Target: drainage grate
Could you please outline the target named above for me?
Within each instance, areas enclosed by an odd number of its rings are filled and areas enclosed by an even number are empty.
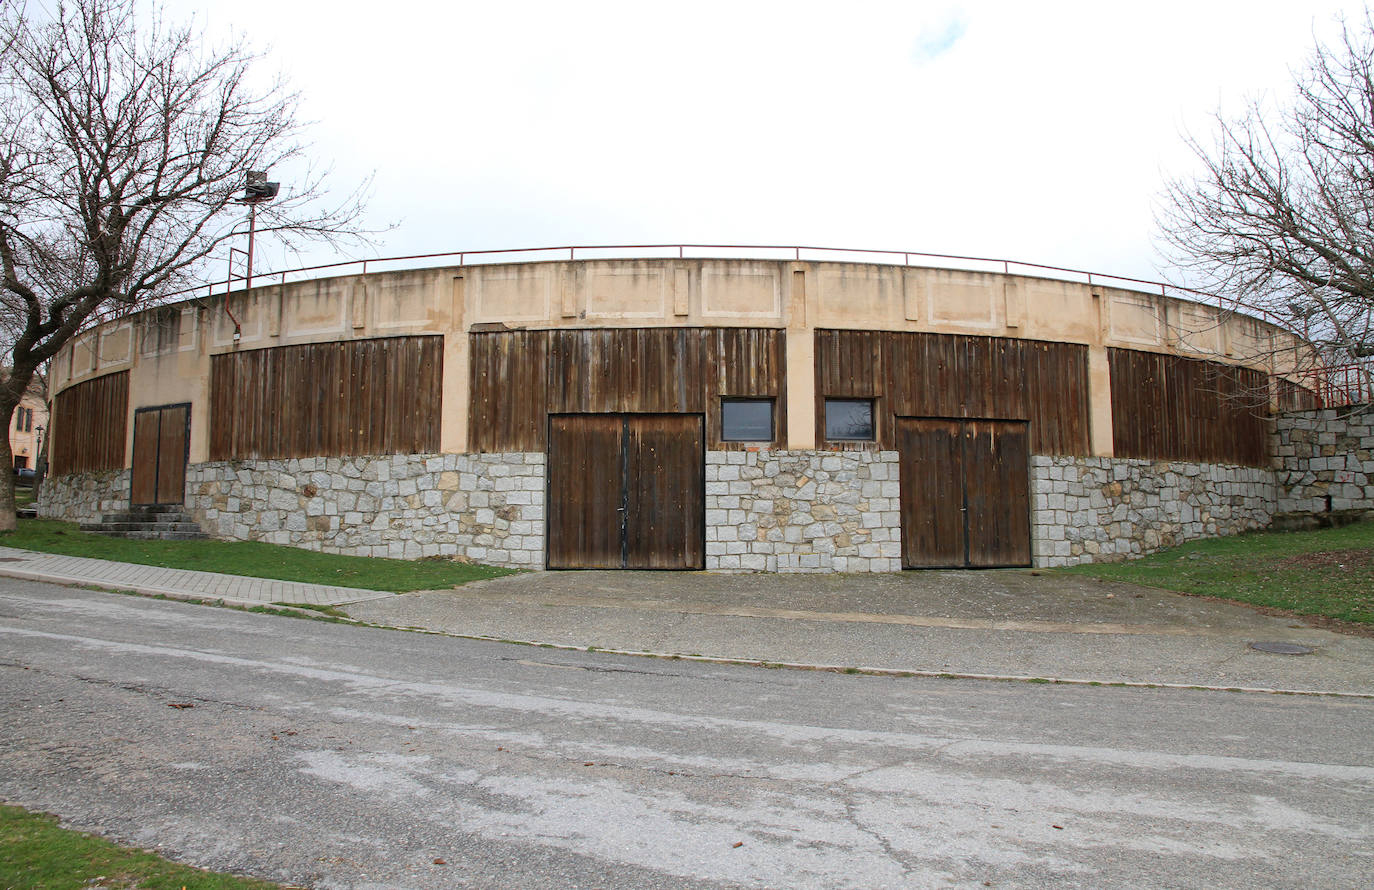
[[[1312,647],[1294,643],[1274,641],[1250,642],[1250,648],[1267,653],[1285,655],[1306,655],[1312,653],[1316,650]]]
[[[0,557],[0,562],[13,562],[28,561],[29,557]]]

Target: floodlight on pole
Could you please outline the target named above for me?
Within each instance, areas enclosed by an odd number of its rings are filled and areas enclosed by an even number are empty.
[[[247,171],[245,179],[244,195],[239,201],[248,205],[250,223],[245,286],[245,290],[251,289],[253,270],[254,244],[256,221],[256,205],[271,200],[277,196],[280,186],[279,182],[268,182],[266,171]]]

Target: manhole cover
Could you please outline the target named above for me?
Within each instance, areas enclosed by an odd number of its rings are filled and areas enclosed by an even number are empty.
[[[1273,641],[1249,642],[1250,648],[1267,653],[1285,655],[1302,655],[1311,654],[1316,650],[1312,647],[1294,643]]]

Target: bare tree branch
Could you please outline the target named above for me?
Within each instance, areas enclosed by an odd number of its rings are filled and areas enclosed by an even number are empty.
[[[1292,98],[1285,106],[1255,100],[1238,119],[1218,115],[1213,143],[1187,142],[1201,164],[1201,173],[1169,182],[1158,219],[1171,261],[1194,284],[1263,308],[1311,340],[1324,363],[1367,365],[1374,354],[1374,25],[1367,14],[1358,27],[1343,23],[1339,41],[1333,46],[1318,45],[1303,71],[1298,72]]]
[[[35,372],[104,307],[152,305],[194,280],[241,219],[244,174],[306,159],[303,128],[296,116],[297,98],[280,80],[256,89],[249,74],[261,60],[242,41],[211,47],[190,27],[166,26],[156,6],[141,16],[140,0],[63,0],[52,10],[0,2],[0,237],[0,348],[7,352],[8,372],[0,377],[0,419],[7,422]],[[269,225],[287,239],[367,241],[358,226],[363,204],[357,191],[339,204],[325,207],[326,178],[314,176],[270,204]],[[12,480],[0,472],[0,530],[13,523]],[[0,467],[9,460],[0,441]]]

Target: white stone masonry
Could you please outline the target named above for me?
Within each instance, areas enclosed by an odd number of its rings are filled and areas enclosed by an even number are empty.
[[[499,453],[495,454],[431,454],[366,457],[228,461],[195,465],[188,469],[187,508],[211,536],[236,540],[256,540],[344,554],[398,558],[459,557],[487,564],[524,568],[542,568],[545,548],[545,456],[541,453]]]
[[[1223,536],[1266,527],[1272,516],[1276,493],[1272,472],[1265,469],[1215,464],[1080,457],[1031,457],[1032,545],[1034,565],[1043,567],[1131,558],[1197,538]]]
[[[765,449],[757,451],[708,451],[705,465],[706,569],[724,571],[816,572],[893,572],[901,569],[900,515],[896,451],[788,451]]]

